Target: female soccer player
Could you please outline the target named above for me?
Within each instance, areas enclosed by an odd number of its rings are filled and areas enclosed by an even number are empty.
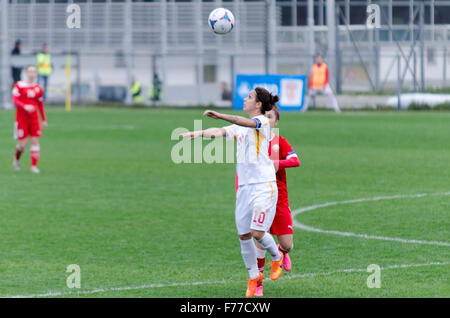
[[[221,119],[234,124],[229,126],[185,133],[180,136],[189,138],[206,137],[210,138],[223,137],[237,141],[236,157],[237,161],[236,167],[239,183],[236,201],[235,219],[240,241],[242,256],[250,276],[245,297],[251,297],[255,295],[257,284],[263,280],[263,275],[258,269],[256,255],[256,248],[253,237],[272,255],[271,280],[277,280],[282,273],[283,253],[279,251],[273,238],[268,232],[275,215],[276,205],[278,193],[274,166],[269,157],[269,144],[271,131],[269,121],[264,115],[278,100],[278,96],[271,95],[266,89],[257,87],[245,98],[243,108],[250,118],[223,114],[209,110],[205,111],[203,115],[216,119]]]
[[[270,233],[277,236],[279,244],[278,247],[284,256],[282,264],[283,269],[287,271],[291,271],[291,262],[288,253],[293,247],[293,222],[288,200],[286,176],[286,168],[295,167],[300,166],[300,162],[296,153],[286,139],[279,135],[275,135],[273,131],[278,124],[280,116],[278,107],[275,104],[271,111],[266,112],[266,116],[269,120],[272,138],[269,147],[269,154],[273,162],[276,172],[276,178],[278,190],[278,198],[275,218],[270,229]],[[264,271],[266,249],[256,241],[257,251],[257,261],[260,272]],[[255,296],[263,296],[263,287],[262,282],[258,284]]]
[[[16,171],[20,170],[19,160],[28,142],[28,137],[30,137],[31,147],[30,146],[31,160],[31,172],[36,173],[40,172],[37,166],[40,154],[39,138],[42,136],[38,113],[38,109],[42,119],[42,129],[47,129],[47,123],[44,109],[43,94],[43,90],[39,85],[35,83],[37,76],[37,71],[35,66],[28,66],[26,69],[26,80],[17,82],[14,86],[12,95],[13,102],[16,106],[16,116],[14,136],[18,141],[13,162],[13,167]]]

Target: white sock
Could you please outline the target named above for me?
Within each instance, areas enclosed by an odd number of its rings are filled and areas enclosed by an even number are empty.
[[[266,250],[265,249],[261,249],[257,247],[256,248],[256,257],[260,259],[265,258],[266,252]]]
[[[259,240],[258,241],[265,249],[268,253],[269,252],[271,256],[273,261],[278,261],[281,259],[281,255],[273,238],[269,233],[265,232],[264,236]]]
[[[256,252],[256,247],[254,242],[252,238],[247,240],[240,240],[241,249],[241,253],[244,261],[244,263],[249,273],[249,275],[250,279],[254,279],[259,277],[259,273],[257,265]]]

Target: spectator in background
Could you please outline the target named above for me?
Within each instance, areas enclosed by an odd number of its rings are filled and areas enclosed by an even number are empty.
[[[13,83],[13,87],[15,83],[21,80],[21,74],[22,68],[20,67],[12,66],[11,68]],[[11,52],[11,55],[20,55],[21,53],[21,42],[19,38],[18,40],[16,40],[14,48]]]
[[[221,90],[222,94],[221,96],[222,100],[227,101],[231,101],[232,99],[232,93],[230,89],[228,89],[227,84],[225,82],[221,82]]]
[[[150,84],[149,89],[148,96],[150,100],[154,102],[156,101],[160,101],[162,98],[162,83],[159,79],[158,75],[155,72],[152,83]]]
[[[316,54],[316,64],[314,64],[312,68],[311,73],[309,80],[309,90],[308,97],[304,106],[303,111],[307,111],[310,102],[313,97],[315,98],[318,90],[323,94],[327,95],[333,107],[335,112],[341,112],[336,99],[329,85],[329,73],[328,66],[324,62],[321,54]]]
[[[137,81],[135,76],[133,76],[132,79],[132,84],[131,91],[134,105],[135,104],[139,104],[143,102],[141,84],[139,81]]]
[[[46,100],[48,83],[49,76],[52,74],[53,68],[51,61],[51,56],[49,52],[49,48],[48,44],[44,43],[42,49],[42,51],[37,54],[37,64],[38,80],[38,84],[42,86],[43,87],[44,97],[44,101]]]

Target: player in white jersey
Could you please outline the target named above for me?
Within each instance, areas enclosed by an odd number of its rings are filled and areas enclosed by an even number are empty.
[[[265,277],[258,270],[256,256],[256,248],[253,237],[272,255],[272,262],[271,279],[275,280],[279,278],[282,272],[283,253],[279,251],[273,238],[268,232],[275,216],[278,193],[274,166],[269,156],[269,144],[271,137],[271,133],[269,121],[264,115],[266,111],[270,111],[272,107],[278,100],[278,96],[274,96],[265,89],[258,87],[249,93],[248,97],[244,99],[244,111],[248,113],[250,118],[219,113],[211,110],[206,110],[203,115],[216,119],[221,119],[232,123],[234,125],[185,133],[180,136],[190,138],[205,137],[209,138],[222,137],[236,140],[237,144],[236,158],[237,162],[236,167],[239,185],[236,202],[235,218],[241,246],[241,253],[250,276],[245,297],[252,297],[255,293],[257,284]]]

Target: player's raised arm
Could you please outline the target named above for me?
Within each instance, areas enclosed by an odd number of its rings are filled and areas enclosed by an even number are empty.
[[[226,136],[226,130],[223,128],[208,128],[210,129],[195,131],[189,132],[181,134],[180,137],[189,137],[189,139],[194,139],[200,137],[209,138],[213,138],[222,137]]]
[[[224,114],[214,111],[210,110],[206,110],[203,114],[205,116],[212,117],[210,118],[217,119],[221,119],[240,126],[252,128],[257,128],[257,121],[247,118],[240,116]]]

